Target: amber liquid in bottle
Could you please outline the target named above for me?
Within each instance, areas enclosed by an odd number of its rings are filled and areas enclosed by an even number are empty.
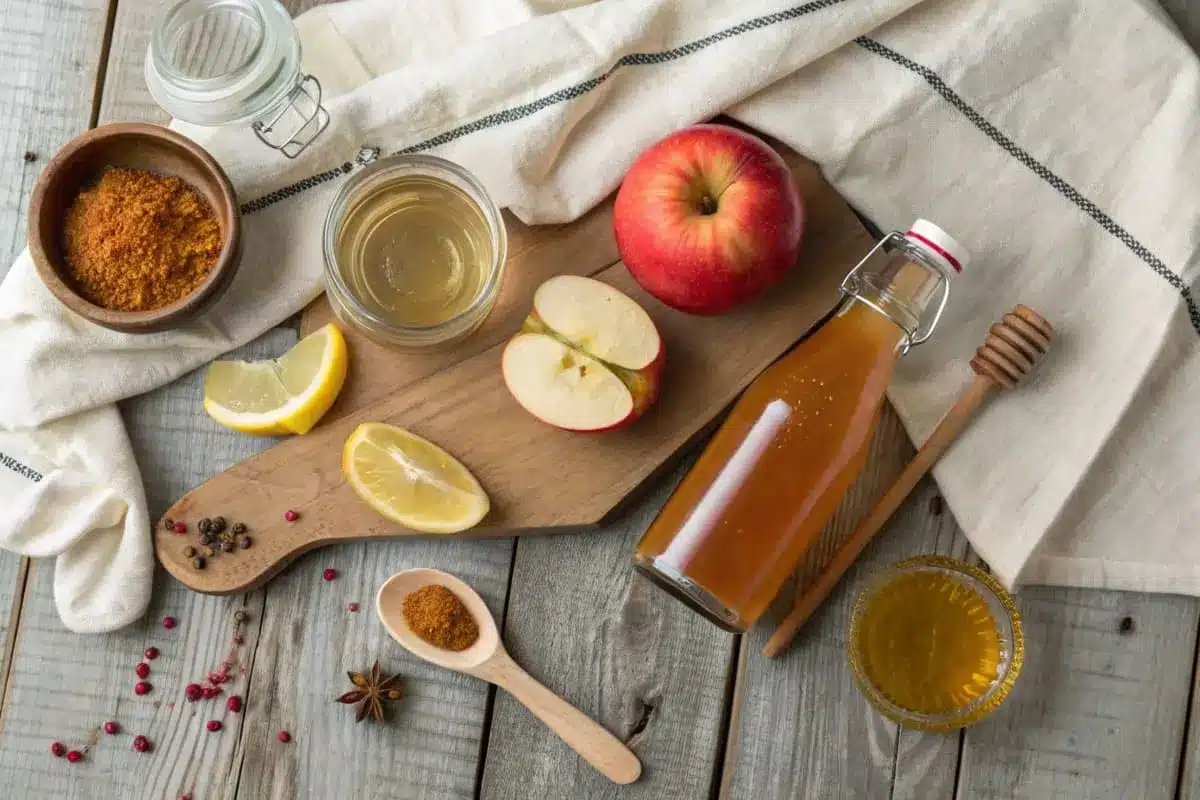
[[[874,278],[881,289],[873,301],[892,316],[857,300],[848,300],[833,318],[753,381],[638,545],[634,560],[638,569],[716,623],[730,630],[743,630],[761,615],[834,513],[864,464],[905,332],[891,317],[898,312],[915,321],[940,276],[928,267],[901,258]]]

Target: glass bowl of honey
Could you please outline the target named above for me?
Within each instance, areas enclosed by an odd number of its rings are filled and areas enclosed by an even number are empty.
[[[992,713],[1008,696],[1023,664],[1024,642],[1020,616],[1009,593],[991,576],[971,564],[946,556],[924,555],[902,561],[874,575],[857,600],[852,613],[847,647],[849,663],[856,683],[872,705],[890,720],[915,729],[947,732],[976,723]]]
[[[323,242],[327,295],[337,318],[383,344],[414,350],[447,346],[468,336],[482,324],[494,306],[500,290],[506,258],[507,236],[500,210],[476,177],[456,163],[431,155],[400,155],[384,158],[358,172],[343,185],[333,199],[325,221]]]

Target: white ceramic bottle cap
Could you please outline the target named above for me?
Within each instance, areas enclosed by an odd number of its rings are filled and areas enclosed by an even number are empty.
[[[969,263],[970,255],[967,249],[937,225],[924,219],[917,219],[910,227],[905,236],[916,244],[921,246],[956,272],[962,272]]]

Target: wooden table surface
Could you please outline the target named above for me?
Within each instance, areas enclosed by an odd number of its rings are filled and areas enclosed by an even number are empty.
[[[630,572],[631,548],[671,488],[673,477],[603,533],[466,542],[401,542],[345,545],[310,554],[261,590],[238,598],[193,594],[160,571],[148,617],[116,634],[84,637],[64,631],[53,606],[51,562],[0,555],[0,652],[0,797],[7,798],[321,798],[767,798],[1200,798],[1200,733],[1191,729],[1200,603],[1194,598],[1030,587],[1019,594],[1027,635],[1027,665],[1010,699],[992,718],[957,735],[930,735],[899,729],[873,712],[854,689],[844,658],[844,632],[853,595],[870,571],[907,555],[930,552],[967,555],[966,542],[929,481],[924,482],[783,658],[769,662],[759,654],[768,626],[741,637],[719,631]],[[152,20],[163,0],[5,0],[0,15],[0,276],[24,245],[24,218],[30,190],[46,159],[65,141],[92,125],[117,120],[166,120],[143,87],[142,62]],[[626,788],[607,784],[511,698],[478,682],[422,665],[392,642],[371,612],[375,589],[393,572],[416,565],[450,569],[478,588],[503,623],[504,641],[524,667],[628,742],[645,763],[642,780]],[[200,410],[201,376],[196,374],[121,405],[144,475],[152,516],[190,487],[269,444],[216,427]],[[348,687],[345,671],[367,669],[374,660],[405,676],[406,694],[387,725],[354,724],[351,710],[332,701]],[[241,608],[251,615],[231,690],[247,697],[241,715],[217,714],[220,704],[182,702],[182,687],[217,668],[229,647],[233,615]],[[876,456],[838,524],[847,525],[912,452],[896,419],[889,414],[876,442]],[[276,356],[296,340],[295,327],[273,330],[239,354],[244,357]],[[1200,40],[1200,1],[1170,0],[1165,5],[1195,46]],[[148,697],[133,696],[134,667],[147,647],[159,647]],[[50,741],[92,746],[81,765],[50,757]],[[129,746],[135,732],[154,741],[154,752],[137,755]],[[125,733],[109,738],[98,729],[108,719],[120,720]],[[218,715],[228,724],[216,735],[203,722]],[[174,631],[160,626],[165,614],[180,619]],[[341,572],[334,583],[321,580],[327,566]],[[276,741],[281,728],[293,733],[291,744]],[[317,3],[289,2],[294,13]]]

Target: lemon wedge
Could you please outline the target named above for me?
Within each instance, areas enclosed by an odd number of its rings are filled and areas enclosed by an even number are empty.
[[[381,423],[362,423],[347,439],[343,452],[342,467],[346,479],[362,499],[385,517],[415,531],[431,533],[453,533],[471,528],[484,518],[490,507],[490,500],[476,479],[465,466],[438,446],[404,429]]]
[[[212,363],[206,371],[204,386],[204,409],[219,424],[241,432],[262,435],[304,434],[311,430],[334,403],[344,383],[348,366],[348,353],[344,336],[334,324],[328,324],[302,339],[278,359],[256,362],[225,360]]]

